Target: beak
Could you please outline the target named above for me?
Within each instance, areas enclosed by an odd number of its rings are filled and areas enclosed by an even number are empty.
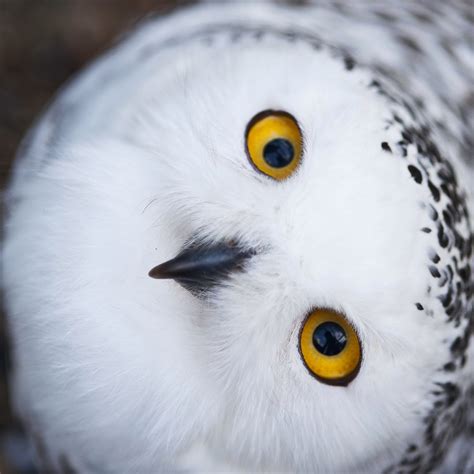
[[[212,245],[206,244],[194,244],[183,249],[176,257],[161,264],[155,267],[149,272],[149,276],[156,279],[173,279],[186,289],[195,294],[201,294],[216,285],[232,272],[236,270],[242,270],[244,262],[256,253],[254,250],[244,249],[231,242],[220,242]]]

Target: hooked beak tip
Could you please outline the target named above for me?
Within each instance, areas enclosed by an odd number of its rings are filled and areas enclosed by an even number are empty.
[[[160,264],[149,271],[148,276],[155,279],[162,279],[169,278],[163,273],[162,272],[162,264]]]

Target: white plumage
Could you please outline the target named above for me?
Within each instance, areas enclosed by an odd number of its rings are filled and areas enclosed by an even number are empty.
[[[147,22],[68,85],[38,123],[23,146],[9,189],[3,268],[6,302],[14,343],[15,399],[44,462],[57,471],[69,466],[80,472],[151,472],[175,470],[217,471],[397,472],[469,469],[469,392],[473,386],[471,333],[473,324],[472,241],[468,206],[473,213],[472,166],[469,162],[468,116],[462,107],[469,92],[470,51],[461,40],[467,23],[455,7],[436,2],[434,11],[406,2],[345,6],[324,2],[294,9],[270,4],[202,5]],[[327,386],[309,375],[298,351],[299,331],[307,313],[316,306],[342,312],[356,329],[364,352],[359,375],[346,387]],[[286,111],[298,120],[304,139],[304,155],[296,174],[279,183],[255,171],[245,153],[245,129],[254,115],[268,109]],[[191,239],[212,244],[229,240],[254,253],[241,271],[234,271],[201,298],[172,281],[150,280],[148,270],[178,254]]]

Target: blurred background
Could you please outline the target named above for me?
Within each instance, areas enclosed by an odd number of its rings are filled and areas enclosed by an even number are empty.
[[[119,33],[129,30],[141,18],[153,12],[163,14],[190,1],[184,0],[0,0],[0,184],[2,191],[8,179],[9,172],[16,150],[23,135],[60,85],[88,62],[110,46]],[[9,350],[4,315],[0,313],[0,474],[35,473],[31,461],[31,454],[21,432],[21,427],[13,417],[7,389]]]

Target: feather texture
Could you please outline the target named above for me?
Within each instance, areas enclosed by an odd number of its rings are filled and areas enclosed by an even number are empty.
[[[3,281],[14,344],[15,398],[43,459],[52,469],[61,470],[65,463],[80,472],[144,472],[169,470],[355,472],[461,472],[471,464],[469,429],[473,379],[471,334],[473,329],[472,227],[472,150],[469,142],[471,53],[463,39],[469,26],[461,5],[357,2],[347,4],[325,1],[293,8],[266,3],[206,4],[148,21],[66,86],[30,133],[19,154],[9,190],[3,261]],[[298,350],[298,334],[305,316],[313,307],[329,307],[342,312],[358,331],[364,353],[360,373],[348,387],[326,386],[308,375]],[[235,273],[203,300],[173,283],[148,279],[149,268],[178,254],[196,236],[209,243],[230,240],[257,251],[241,273]],[[280,183],[255,172],[245,156],[244,129],[255,114],[267,109],[283,110],[296,117],[304,136],[304,158],[295,175]]]

